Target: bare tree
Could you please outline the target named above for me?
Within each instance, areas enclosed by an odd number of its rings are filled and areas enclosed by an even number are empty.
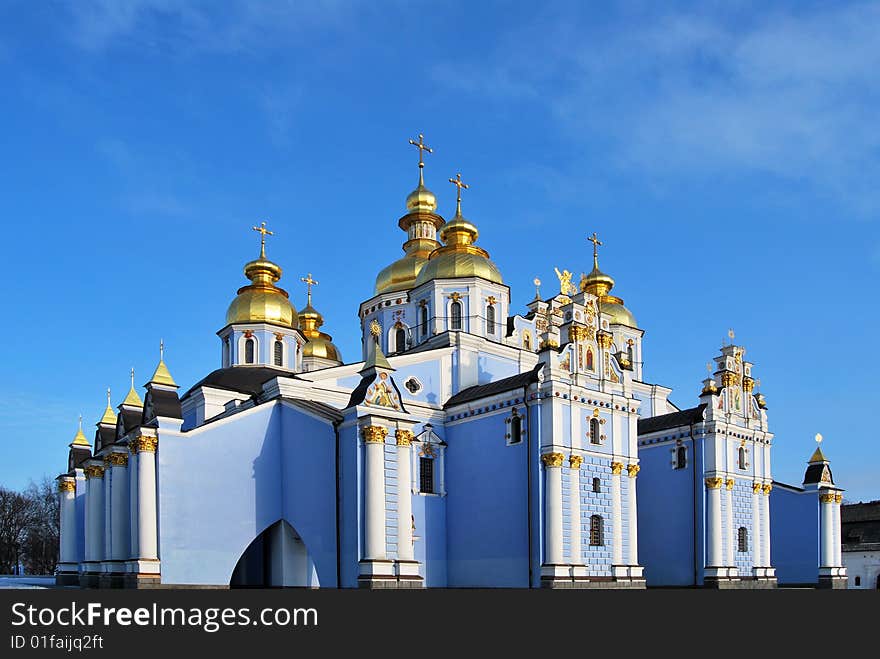
[[[60,529],[58,490],[52,481],[45,477],[38,483],[31,483],[24,493],[29,506],[28,525],[24,536],[23,549],[26,569],[29,574],[53,574],[58,560]]]
[[[21,562],[24,540],[31,515],[31,507],[26,497],[19,493],[0,486],[0,573],[8,574],[16,573]]]

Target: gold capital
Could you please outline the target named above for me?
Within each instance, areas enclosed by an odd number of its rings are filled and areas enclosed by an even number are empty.
[[[597,342],[602,349],[607,349],[611,348],[613,341],[613,334],[601,330],[596,332],[596,338]]]
[[[156,452],[158,441],[156,437],[142,435],[133,439],[129,446],[134,448],[134,452]]]
[[[832,492],[822,493],[819,498],[822,503],[830,504],[835,503],[836,499],[836,494]]]
[[[762,491],[763,487],[761,483],[753,483],[753,493],[756,494],[760,493]]]
[[[731,478],[726,480],[726,489],[729,491],[733,490],[735,485],[735,480]]]
[[[113,466],[127,466],[128,462],[128,453],[123,453],[115,452],[109,454],[105,460],[105,461]]]
[[[564,459],[564,455],[562,453],[550,452],[552,453],[547,453],[541,456],[541,459],[545,467],[561,467],[563,463]]]
[[[624,467],[623,463],[616,462],[612,462],[611,465],[612,475],[620,475]]]
[[[640,465],[634,464],[627,467],[628,476],[631,478],[635,478],[640,471]]]
[[[372,443],[383,444],[388,433],[387,428],[380,426],[367,426],[363,428],[364,442],[366,443]]]
[[[414,435],[413,431],[409,430],[401,429],[397,429],[395,434],[397,446],[409,447],[414,439]]]
[[[97,478],[102,478],[104,474],[104,467],[94,465],[90,465],[85,467],[84,471],[86,479]]]
[[[835,503],[840,504],[841,504],[843,499],[843,495],[838,493],[835,497]]]
[[[763,489],[763,494],[768,496],[771,492],[773,488],[772,484],[765,484],[762,489]]]
[[[579,469],[583,463],[584,459],[582,456],[574,455],[569,456],[569,464],[572,469]]]
[[[71,479],[59,480],[58,486],[59,492],[75,492],[76,488],[75,480]]]
[[[713,490],[721,488],[724,482],[724,479],[719,477],[713,477],[711,478],[706,478],[705,482],[708,489]]]

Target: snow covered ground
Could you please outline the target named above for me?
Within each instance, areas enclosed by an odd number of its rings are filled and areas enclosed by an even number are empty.
[[[5,576],[0,576],[0,589],[34,589],[55,588],[55,576]]]

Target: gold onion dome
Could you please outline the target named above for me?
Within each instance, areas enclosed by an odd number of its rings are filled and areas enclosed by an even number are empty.
[[[308,278],[301,279],[308,284],[307,305],[299,313],[300,328],[307,341],[303,348],[303,357],[317,357],[341,362],[340,352],[332,342],[332,336],[318,330],[324,323],[323,316],[311,305],[311,286],[317,284],[309,273]]]
[[[420,270],[415,282],[416,286],[435,279],[459,278],[476,276],[503,285],[503,278],[498,268],[489,258],[488,252],[474,244],[479,235],[477,227],[461,215],[461,188],[468,188],[460,181],[460,173],[456,179],[450,179],[459,189],[456,214],[441,230],[440,236],[445,245],[434,250],[430,255],[428,263]]]
[[[259,258],[246,264],[244,268],[244,274],[252,283],[239,289],[236,297],[229,306],[226,316],[226,324],[249,322],[263,322],[293,328],[298,326],[298,313],[289,300],[288,292],[274,285],[280,280],[282,273],[281,267],[267,259],[265,253],[265,235],[272,235],[263,222],[260,228],[253,229],[262,233],[261,253]]]
[[[594,259],[593,268],[588,275],[583,275],[580,284],[580,290],[597,296],[601,313],[607,316],[610,324],[618,324],[637,328],[637,322],[633,315],[624,305],[624,300],[618,297],[609,294],[616,282],[611,276],[604,273],[599,269],[598,258],[598,246],[602,244],[595,233],[588,240],[594,244]]]
[[[440,245],[434,237],[436,230],[443,226],[444,219],[436,213],[437,205],[436,195],[425,186],[423,154],[433,152],[423,141],[423,135],[419,135],[418,142],[410,139],[410,143],[419,149],[419,179],[417,187],[406,198],[406,213],[398,222],[400,228],[408,234],[408,240],[403,246],[405,255],[380,271],[375,280],[375,294],[412,289],[418,274],[427,261],[430,253]]]

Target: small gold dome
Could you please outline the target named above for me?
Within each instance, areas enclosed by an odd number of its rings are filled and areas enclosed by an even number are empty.
[[[580,283],[580,290],[587,292],[600,297],[605,296],[613,289],[615,282],[612,277],[600,271],[596,262],[592,271],[587,275],[582,276]]]
[[[608,295],[605,295],[599,298],[600,308],[601,314],[607,316],[610,324],[624,325],[635,328],[639,327],[633,315],[624,305],[624,301],[620,298]]]
[[[244,273],[253,283],[239,289],[237,296],[229,306],[226,317],[226,324],[248,322],[264,322],[294,328],[298,326],[298,314],[288,298],[288,293],[275,285],[282,273],[280,266],[262,257],[245,265]]]
[[[406,197],[406,207],[408,212],[434,212],[437,207],[436,196],[420,181],[419,185]]]
[[[311,306],[310,302],[299,314],[301,330],[307,341],[303,348],[303,357],[316,357],[342,362],[339,350],[332,342],[332,336],[318,330],[323,324],[323,316]]]
[[[489,253],[474,244],[479,234],[477,227],[461,215],[459,206],[458,213],[441,229],[441,238],[446,244],[432,252],[427,263],[418,274],[415,283],[415,287],[432,280],[477,276],[496,283],[503,284],[503,278],[498,268],[489,258]]]

